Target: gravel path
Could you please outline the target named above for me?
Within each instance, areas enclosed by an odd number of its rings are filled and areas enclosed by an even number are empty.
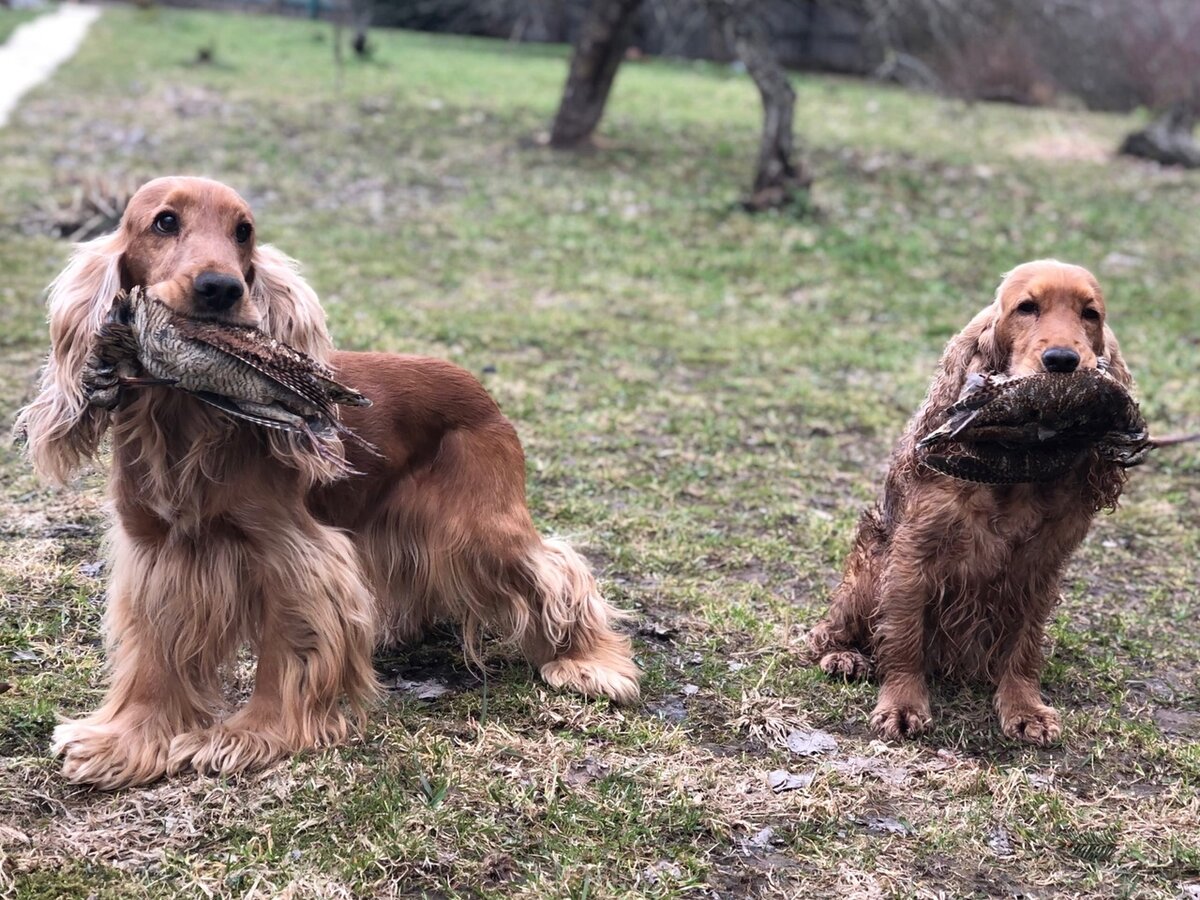
[[[64,4],[55,11],[41,16],[18,27],[0,48],[0,127],[4,126],[20,98],[51,75],[55,69],[75,53],[90,26],[102,14],[99,7],[76,4]]]

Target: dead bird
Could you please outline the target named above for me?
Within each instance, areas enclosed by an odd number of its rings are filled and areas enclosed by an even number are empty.
[[[959,444],[949,443],[942,447],[924,451],[921,456],[922,462],[939,472],[961,480],[984,484],[1006,484],[1035,483],[1053,481],[1063,476],[1081,460],[1089,449],[1075,444],[1062,444],[1031,448],[1015,448],[994,444]]]
[[[261,426],[306,435],[318,453],[329,450],[323,443],[336,435],[346,437],[373,451],[368,443],[340,424],[336,405],[367,407],[372,402],[358,391],[338,381],[334,372],[323,364],[251,326],[228,324],[182,316],[138,287],[117,296],[94,348],[96,361],[88,375],[93,387],[93,403],[114,406],[121,390],[127,387],[167,386],[183,390],[230,415]]]
[[[1064,475],[1089,450],[1125,468],[1139,464],[1154,445],[1136,402],[1123,386],[1099,369],[1086,369],[1068,373],[1047,373],[1015,378],[975,376],[970,380],[961,398],[947,410],[945,422],[917,443],[923,461],[935,470],[972,482],[1002,484],[1049,481]]]

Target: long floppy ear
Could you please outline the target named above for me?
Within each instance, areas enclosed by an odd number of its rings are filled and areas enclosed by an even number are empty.
[[[252,256],[251,298],[263,315],[262,329],[272,336],[322,362],[328,363],[334,346],[327,329],[324,311],[314,290],[300,274],[298,263],[270,245],[259,245]],[[314,485],[335,481],[345,476],[346,467],[326,454],[314,454],[297,435],[273,430],[267,435],[272,455],[282,463],[298,470],[307,484]],[[344,460],[344,448],[329,447],[327,451]]]
[[[1106,323],[1103,328],[1104,346],[1103,358],[1107,360],[1108,365],[1107,372],[1112,376],[1123,386],[1132,389],[1134,378],[1124,359],[1115,335],[1111,328]]]
[[[963,330],[949,341],[939,361],[937,370],[917,419],[924,425],[958,400],[970,374],[1002,372],[1008,364],[1000,348],[996,333],[996,327],[1001,307],[998,301],[980,311]]]
[[[325,315],[315,291],[300,274],[298,263],[272,246],[260,245],[255,250],[252,260],[251,298],[264,315],[263,328],[270,335],[321,361],[327,361],[333,347],[326,325]]]
[[[13,432],[26,441],[26,451],[39,474],[64,484],[84,461],[94,456],[110,420],[108,411],[88,406],[81,379],[96,335],[120,287],[120,261],[124,243],[119,231],[77,246],[66,268],[51,282],[47,299],[51,348],[37,397],[18,413]]]

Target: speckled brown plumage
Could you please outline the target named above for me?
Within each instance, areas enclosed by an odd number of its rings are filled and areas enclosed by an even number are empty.
[[[1089,450],[1125,468],[1140,463],[1150,447],[1145,421],[1129,392],[1113,378],[1099,370],[1089,369],[1070,373],[1033,375],[1021,378],[978,377],[969,381],[960,400],[947,409],[943,424],[918,441],[919,461],[935,470],[963,480],[989,484],[1015,484],[1053,481],[1077,465]]]
[[[308,435],[319,452],[324,441],[338,434],[355,437],[340,425],[335,405],[370,406],[370,401],[359,392],[339,382],[332,371],[310,357],[252,327],[181,316],[138,287],[118,297],[100,335],[97,350],[99,369],[91,374],[92,380],[105,382],[102,390],[92,393],[101,403],[114,403],[123,386],[165,385],[186,391],[230,415],[266,427]]]

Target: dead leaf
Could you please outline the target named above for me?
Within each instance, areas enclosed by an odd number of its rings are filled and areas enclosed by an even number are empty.
[[[420,700],[429,700],[441,697],[452,692],[451,688],[441,681],[436,679],[425,681],[413,681],[402,679],[396,679],[396,689],[411,694]]]
[[[748,846],[759,848],[765,848],[770,844],[774,836],[774,831],[772,827],[768,826],[762,829],[746,842]]]
[[[853,756],[843,760],[837,760],[827,763],[828,767],[841,774],[849,776],[855,776],[866,774],[873,776],[886,783],[899,787],[905,785],[911,772],[902,767],[887,765],[885,761],[879,758],[872,758]]]
[[[774,793],[782,793],[788,791],[806,788],[811,785],[816,773],[808,773],[794,774],[781,769],[772,771],[768,775],[768,783]]]
[[[643,880],[652,885],[657,885],[663,880],[663,876],[676,881],[682,877],[682,870],[675,864],[665,859],[657,862],[647,867],[642,873]]]
[[[1013,850],[1009,834],[1003,826],[997,826],[987,834],[987,844],[995,851],[998,856],[1004,857],[1012,855]]]
[[[863,819],[855,820],[859,823],[866,826],[868,833],[876,835],[885,835],[889,834],[902,835],[912,835],[912,829],[906,824],[891,816],[869,816]]]
[[[576,787],[581,787],[606,776],[611,769],[608,765],[589,756],[577,763],[571,765],[564,778],[567,784]]]
[[[678,629],[652,620],[644,620],[638,628],[638,634],[642,636],[652,638],[660,641],[671,642],[678,633]]]
[[[672,722],[680,722],[687,718],[687,712],[681,699],[677,697],[668,697],[647,704],[647,710],[660,719]]]
[[[790,752],[800,755],[809,756],[832,752],[837,749],[837,742],[835,738],[826,732],[816,729],[809,731],[797,729],[790,732],[786,739],[786,744]]]

